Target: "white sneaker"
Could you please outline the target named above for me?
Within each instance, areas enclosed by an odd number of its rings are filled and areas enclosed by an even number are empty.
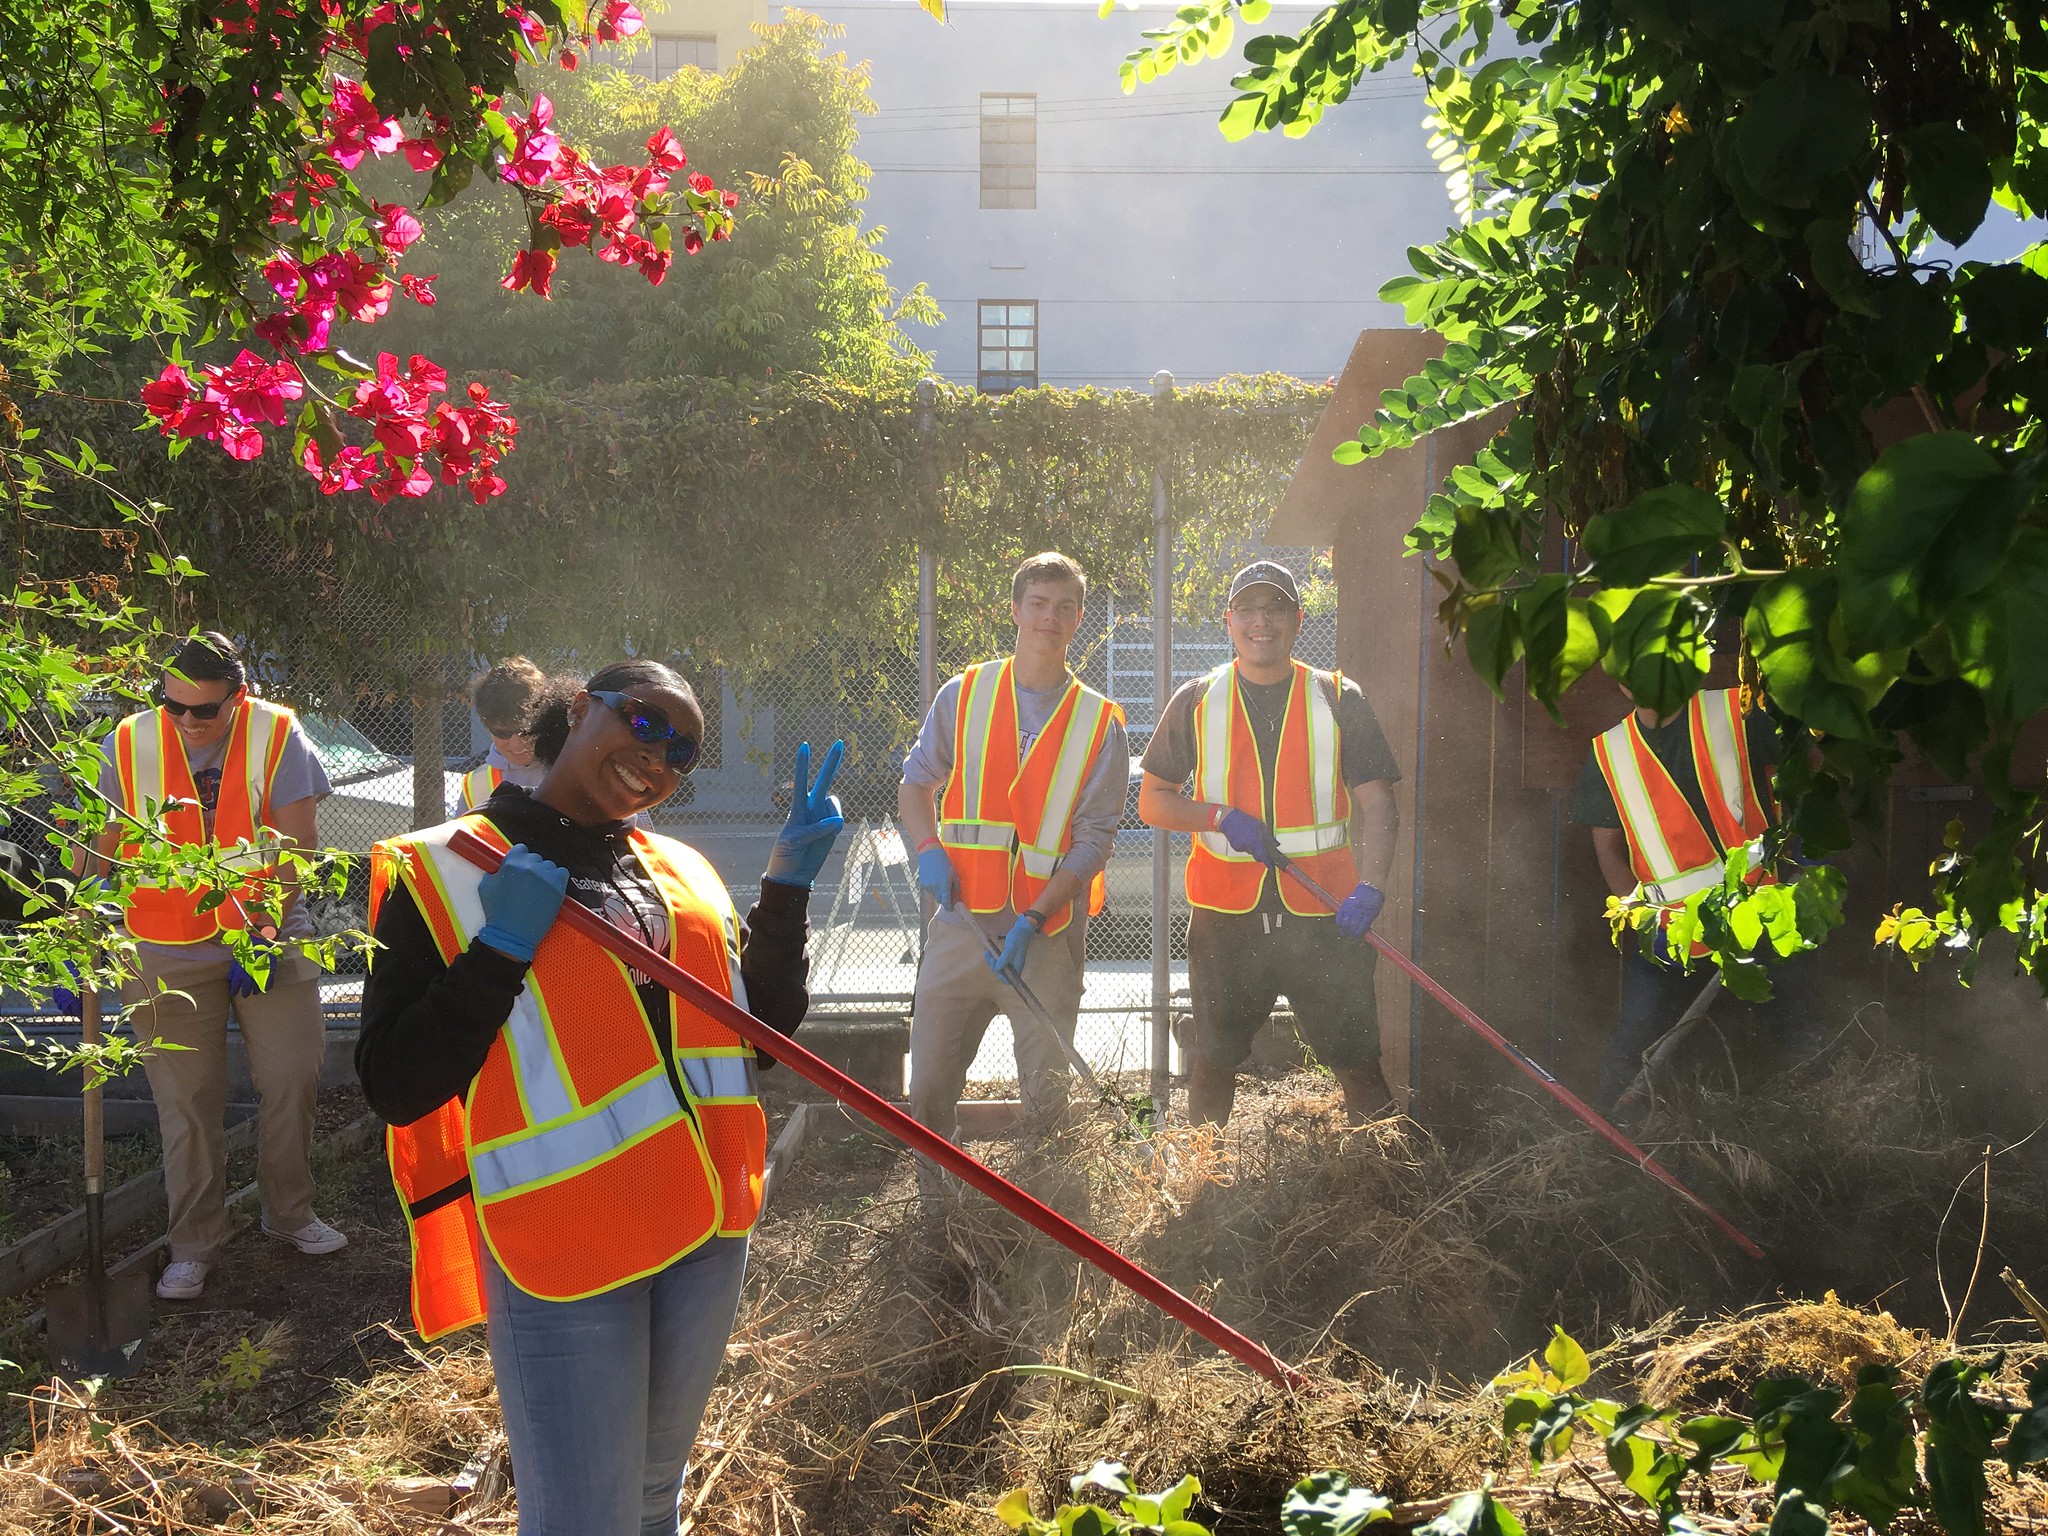
[[[322,1255],[334,1252],[346,1246],[349,1239],[342,1233],[315,1217],[299,1229],[288,1232],[272,1228],[266,1221],[262,1225],[262,1231],[292,1244],[305,1254]]]
[[[155,1288],[156,1296],[165,1299],[182,1300],[195,1299],[203,1293],[210,1265],[200,1261],[177,1261],[169,1264],[158,1279]]]

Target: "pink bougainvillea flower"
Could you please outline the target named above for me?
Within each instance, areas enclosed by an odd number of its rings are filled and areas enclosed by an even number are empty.
[[[443,159],[443,151],[439,143],[433,138],[408,138],[401,140],[400,148],[404,154],[411,169],[419,173],[431,172],[439,166]]]
[[[262,268],[262,275],[281,299],[289,300],[295,297],[299,288],[301,276],[301,265],[289,255],[280,254],[271,258]]]
[[[695,172],[690,175],[689,184],[692,190],[700,195],[707,195],[715,190],[715,183],[709,175],[701,172]]]
[[[302,397],[305,384],[295,364],[285,359],[267,361],[244,348],[229,365],[204,370],[207,381],[206,399],[220,405],[231,422],[241,427],[258,421],[282,426],[286,420],[286,404]],[[252,457],[261,447],[256,448],[236,457]]]
[[[689,162],[671,128],[663,126],[647,139],[650,164],[662,170],[672,171],[684,168]]]
[[[505,15],[514,21],[527,42],[536,50],[544,49],[548,40],[546,27],[540,20],[516,6],[506,8]]]
[[[507,488],[507,482],[494,472],[485,471],[472,476],[467,483],[476,504],[481,505],[492,497],[502,494]]]
[[[331,461],[323,465],[318,443],[309,439],[301,462],[308,472],[319,477],[322,492],[329,495],[360,490],[371,484],[383,467],[381,459],[356,445],[347,445],[340,448]]]
[[[437,297],[431,286],[439,274],[424,275],[404,274],[397,279],[408,296],[423,306],[432,307],[437,301]]]
[[[362,83],[338,76],[325,120],[325,129],[328,136],[327,153],[345,169],[354,170],[367,153],[388,154],[398,149],[404,138],[403,130],[395,119],[386,119],[375,109]]]
[[[595,30],[597,40],[602,43],[615,41],[636,34],[644,26],[644,19],[639,9],[628,0],[607,0]]]
[[[230,420],[223,422],[215,436],[222,449],[231,457],[239,461],[248,461],[260,456],[264,443],[263,435],[254,425]]]
[[[571,199],[549,205],[538,215],[539,222],[555,230],[564,246],[577,247],[587,243],[597,222],[597,213],[586,204]]]
[[[394,255],[401,255],[423,235],[423,227],[418,219],[409,208],[399,204],[376,204],[375,209],[380,243]]]
[[[174,420],[193,400],[195,392],[192,382],[183,369],[175,364],[167,364],[157,377],[141,389],[141,400],[148,413],[162,422],[163,435],[170,436],[174,428]]]
[[[508,291],[530,290],[543,299],[551,298],[550,285],[557,261],[554,251],[538,250],[520,250],[515,258],[511,269],[499,285]]]
[[[683,237],[683,246],[686,254],[694,255],[702,249],[703,239],[695,228],[685,230]]]
[[[721,193],[721,204],[727,210],[733,210],[737,208],[739,200],[738,194],[730,189]]]

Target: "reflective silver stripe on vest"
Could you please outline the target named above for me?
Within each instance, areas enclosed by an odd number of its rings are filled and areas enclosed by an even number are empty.
[[[679,1056],[677,1059],[693,1097],[699,1100],[752,1098],[755,1094],[755,1062],[751,1056]]]
[[[963,785],[964,821],[977,822],[981,819],[982,759],[985,755],[986,741],[1006,663],[988,662],[969,668],[963,676],[960,698],[956,705],[964,724],[964,733],[959,739],[968,743],[968,751],[954,767]]]
[[[1026,873],[1036,879],[1049,880],[1061,861],[1068,826],[1092,761],[1091,748],[1110,701],[1090,690],[1081,689],[1059,749],[1040,818],[1037,844],[1020,841],[1021,860]]]
[[[1226,663],[1213,672],[1200,704],[1200,729],[1198,739],[1198,798],[1213,804],[1229,805],[1229,757],[1231,740],[1234,684],[1234,663]],[[1250,855],[1238,853],[1219,831],[1206,830],[1197,835],[1205,849],[1216,857],[1235,862],[1252,862]]]
[[[1726,872],[1721,864],[1715,863],[1653,882],[1640,883],[1635,898],[1661,905],[1677,905],[1693,894],[1720,884]]]
[[[943,843],[958,846],[1008,848],[1013,840],[1014,830],[1010,825],[980,822],[945,822],[939,826],[939,836]]]
[[[577,1105],[565,1070],[555,1055],[551,1036],[529,978],[523,981],[504,1029],[518,1090],[531,1124],[541,1125],[573,1115]],[[461,823],[452,821],[417,834],[434,865],[449,903],[458,946],[464,950],[487,923],[480,898],[481,870],[448,849],[447,840]]]
[[[1737,741],[1734,690],[1715,690],[1695,696],[1693,705],[1704,733],[1708,766],[1716,781],[1714,786],[1735,825],[1749,831],[1745,824],[1743,784],[1744,765]]]
[[[685,1115],[665,1074],[657,1068],[628,1090],[601,1106],[548,1129],[520,1133],[500,1146],[471,1151],[470,1168],[478,1198],[486,1200],[510,1194],[571,1173],[621,1149]]]

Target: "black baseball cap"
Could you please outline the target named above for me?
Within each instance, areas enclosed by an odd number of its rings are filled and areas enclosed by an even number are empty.
[[[1233,601],[1242,592],[1257,585],[1267,585],[1276,588],[1298,609],[1302,604],[1295,576],[1288,568],[1276,562],[1263,560],[1254,562],[1241,569],[1232,577],[1226,602]]]

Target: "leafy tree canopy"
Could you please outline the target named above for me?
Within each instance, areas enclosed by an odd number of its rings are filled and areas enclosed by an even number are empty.
[[[1443,617],[1494,688],[1520,663],[1523,685],[1547,705],[1597,665],[1658,711],[1674,710],[1704,682],[1712,635],[1740,646],[1773,714],[1811,753],[1789,753],[1778,790],[1808,855],[1843,849],[1909,751],[1956,775],[1981,771],[1997,811],[1987,836],[1940,866],[1933,911],[1897,913],[1881,932],[1919,959],[1940,943],[1969,955],[2000,929],[2016,936],[2021,964],[2047,978],[2048,896],[2040,887],[2042,796],[2010,771],[2020,732],[2048,706],[2048,526],[2040,404],[2048,391],[2048,243],[2001,262],[1954,257],[1995,205],[2028,220],[2048,209],[2048,11],[2022,0],[1337,0],[1292,35],[1252,35],[1221,130],[1306,132],[1367,73],[1407,67],[1425,82],[1433,147],[1450,178],[1461,222],[1381,290],[1447,346],[1337,453],[1345,462],[1401,447],[1447,425],[1510,412],[1482,454],[1450,475],[1411,535],[1415,548],[1455,562]],[[1838,901],[1745,896],[1734,878],[1695,913],[1731,980],[1758,958],[1799,948],[1840,918]],[[1265,0],[1195,0],[1126,61],[1127,88],[1228,47],[1237,23],[1265,20]],[[1559,523],[1573,540],[1566,568],[1546,568],[1544,530]]]
[[[862,227],[868,168],[854,153],[860,113],[872,112],[865,65],[852,65],[830,46],[840,29],[793,10],[783,23],[756,28],[757,40],[728,71],[709,73],[688,67],[658,84],[603,62],[618,50],[604,50],[573,74],[551,65],[534,72],[532,89],[552,99],[555,126],[606,159],[628,157],[657,127],[669,123],[689,149],[690,166],[741,192],[735,235],[712,259],[677,265],[652,293],[630,269],[601,266],[542,306],[506,304],[497,283],[533,235],[522,198],[503,186],[451,209],[408,254],[408,270],[437,276],[438,305],[397,317],[396,338],[458,370],[507,369],[530,381],[584,388],[596,383],[687,374],[753,379],[805,372],[865,387],[909,386],[930,363],[898,329],[899,320],[941,318],[921,284],[900,297],[888,282],[882,230]]]

